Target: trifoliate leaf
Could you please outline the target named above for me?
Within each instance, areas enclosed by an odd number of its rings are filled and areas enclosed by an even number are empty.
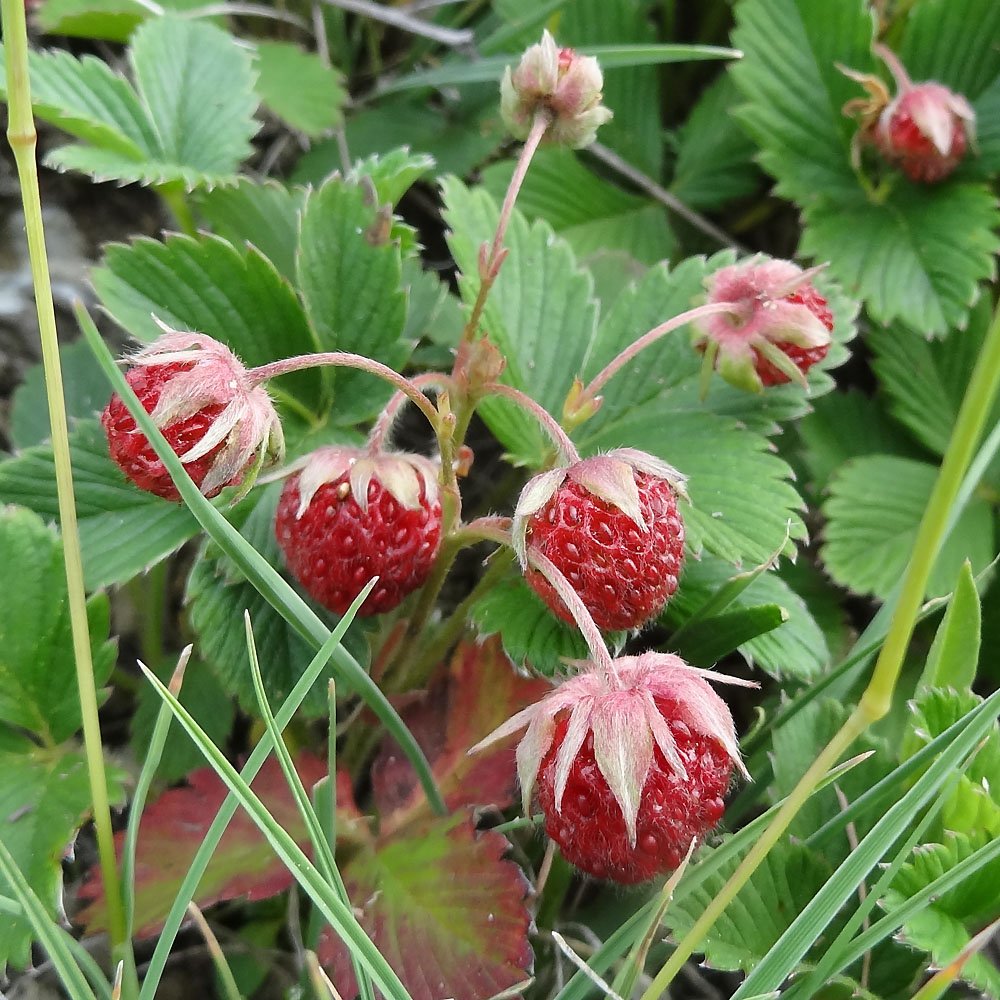
[[[265,105],[292,128],[311,136],[317,136],[339,124],[343,118],[343,105],[347,95],[341,75],[337,70],[327,65],[314,53],[308,52],[293,43],[280,41],[258,41],[256,47],[257,93]]]
[[[254,247],[237,248],[222,238],[201,233],[197,238],[172,233],[162,242],[141,237],[129,245],[111,244],[106,249],[103,263],[92,274],[92,280],[106,310],[140,341],[150,342],[162,333],[153,316],[175,329],[200,331],[228,345],[248,367],[315,351],[316,344],[294,290],[269,261]],[[283,376],[268,384],[277,398],[316,414],[323,408],[324,391],[321,373],[314,369]]]
[[[504,836],[488,831],[476,833],[470,819],[460,815],[414,823],[371,848],[362,848],[343,868],[344,883],[364,929],[400,978],[413,1000],[440,1000],[441,996],[469,1000],[497,995],[530,978],[533,953],[528,936],[530,917],[523,901],[528,887],[518,865],[503,858],[509,846]],[[357,991],[349,955],[341,941],[326,931],[317,951],[340,995],[355,996]]]
[[[972,935],[1000,914],[1000,900],[995,889],[1000,882],[1000,862],[994,860],[968,879],[932,900],[905,921],[902,931],[903,941],[931,954],[936,965],[945,966],[968,944]],[[953,868],[987,842],[982,836],[970,838],[960,834],[946,834],[942,843],[922,845],[915,850],[912,860],[903,866],[880,905],[890,913],[934,880]],[[991,995],[1000,995],[1000,972],[987,957],[976,954],[963,965],[962,979]]]
[[[129,579],[164,558],[197,533],[198,523],[184,506],[168,502],[132,486],[109,456],[105,435],[97,420],[81,421],[70,436],[77,511],[86,585],[91,590]],[[48,520],[57,521],[59,513],[52,445],[40,445],[0,463],[0,502],[27,506]]]
[[[828,499],[822,508],[827,520],[821,558],[829,574],[837,583],[854,591],[884,598],[901,578],[909,560],[917,530],[939,471],[933,465],[887,455],[872,455],[855,459],[842,466],[830,482]],[[950,593],[961,565],[968,557],[976,574],[993,559],[993,512],[987,499],[972,498],[939,554],[927,590],[928,596],[941,596]]]

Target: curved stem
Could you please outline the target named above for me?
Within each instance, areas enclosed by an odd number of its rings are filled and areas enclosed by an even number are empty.
[[[580,402],[593,400],[607,382],[639,353],[667,334],[701,317],[734,312],[740,308],[737,303],[722,303],[705,304],[683,312],[648,331],[613,359],[584,389],[580,397]]]
[[[609,680],[614,680],[616,673],[612,658],[601,632],[579,596],[562,573],[541,551],[534,547],[529,547],[527,554],[529,564],[544,576],[572,615],[593,657],[595,663]]]
[[[919,527],[893,616],[871,679],[857,707],[800,780],[764,833],[681,941],[641,999],[657,1000],[727,907],[790,824],[825,773],[860,734],[889,711],[905,655],[938,552],[949,529],[951,512],[962,488],[963,479],[1000,388],[1000,308],[998,304],[958,414],[939,473]]]
[[[877,43],[872,46],[872,51],[886,64],[896,83],[900,93],[912,88],[913,85],[908,73],[895,53],[883,44]]]
[[[42,215],[36,158],[36,134],[32,111],[28,66],[28,48],[24,4],[19,0],[2,0],[2,23],[6,52],[7,92],[9,105],[8,138],[17,164],[39,328],[50,423],[71,630],[91,800],[108,917],[109,934],[115,961],[123,961],[126,972],[125,996],[135,996],[137,989],[134,961],[126,935],[122,890],[116,859],[88,623],[87,602],[79,536],[63,382]]]
[[[511,531],[512,518],[504,516],[486,516],[471,521],[456,532],[454,537],[462,539],[463,544],[474,544],[480,541],[494,541],[509,548],[513,545]]]
[[[562,427],[542,406],[529,396],[512,386],[500,383],[493,383],[483,388],[484,393],[500,396],[513,402],[534,417],[552,440],[565,464],[569,465],[580,461],[580,456],[576,448]]]
[[[392,384],[420,409],[436,432],[438,428],[438,413],[430,399],[414,385],[412,381],[385,365],[363,356],[347,352],[326,352],[298,356],[274,362],[252,369],[248,373],[248,381],[251,386],[259,385],[275,377],[315,367],[329,366],[354,368],[376,376]]]
[[[385,407],[369,434],[367,445],[369,452],[375,452],[381,449],[395,422],[402,406],[410,397],[401,390],[397,390]],[[446,373],[430,372],[413,377],[409,382],[415,389],[434,388],[441,390],[451,390],[454,382]]]
[[[536,113],[530,132],[523,146],[502,204],[496,230],[487,252],[485,243],[482,248],[479,267],[480,284],[476,299],[461,338],[462,343],[468,343],[474,340],[490,289],[495,281],[505,256],[503,242],[516,200],[531,161],[551,121],[548,111],[541,110]]]

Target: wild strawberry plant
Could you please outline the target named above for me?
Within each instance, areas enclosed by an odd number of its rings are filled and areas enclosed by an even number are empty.
[[[640,0],[475,4],[302,10],[44,0],[31,19],[44,44],[26,51],[23,4],[3,0],[9,132],[21,176],[46,365],[13,398],[10,455],[0,461],[0,746],[8,778],[0,787],[0,955],[11,973],[51,962],[71,997],[152,997],[204,937],[223,994],[447,998],[695,995],[688,982],[721,996],[939,996],[955,979],[1000,996],[1000,973],[985,947],[1000,914],[1000,701],[988,652],[994,635],[1000,325],[994,312],[1000,123],[1000,8],[988,0],[869,5],[858,0],[750,0],[662,18]],[[164,232],[106,244],[89,276],[99,309],[135,341],[117,364],[83,304],[75,312],[86,343],[57,346],[39,211],[32,114],[45,124],[48,168],[155,190],[170,221]],[[106,931],[112,962],[102,969],[86,948]]]

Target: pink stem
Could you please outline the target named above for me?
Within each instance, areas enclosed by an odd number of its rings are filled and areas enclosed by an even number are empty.
[[[371,374],[391,383],[420,409],[436,432],[438,428],[438,414],[430,399],[409,380],[385,365],[363,356],[345,352],[329,352],[298,356],[270,363],[248,371],[248,381],[251,386],[259,385],[272,378],[298,371],[321,366],[351,367]]]
[[[487,254],[480,261],[480,286],[468,321],[462,335],[462,342],[471,342],[475,337],[488,294],[497,276],[504,257],[503,242],[517,197],[533,157],[552,120],[547,111],[539,110],[536,114],[530,131],[523,146],[502,204],[495,233]]]
[[[396,419],[403,403],[409,399],[409,395],[401,391],[397,391],[389,401],[374,425],[369,435],[367,445],[370,452],[378,451],[382,446]],[[453,384],[453,380],[444,373],[432,372],[416,376],[409,380],[410,384],[415,388],[421,390],[427,387],[436,388],[440,390],[448,390]]]
[[[589,400],[593,400],[607,382],[639,353],[667,334],[688,323],[701,317],[725,313],[738,313],[741,307],[736,303],[724,302],[720,303],[705,304],[684,312],[655,327],[639,338],[612,360],[590,383],[584,390],[580,398],[580,403]]]
[[[499,516],[484,516],[476,519],[463,526],[456,534],[464,538],[493,541],[509,547],[513,547],[511,532],[511,518]]]
[[[897,85],[898,91],[903,92],[912,88],[912,81],[897,55],[887,47],[879,43],[875,43],[871,50],[884,61],[889,69]]]
[[[485,387],[485,392],[503,397],[512,401],[534,417],[546,432],[555,445],[563,462],[568,465],[580,462],[580,455],[571,440],[559,424],[544,408],[528,395],[513,387],[500,383],[493,383]]]
[[[609,681],[613,681],[617,675],[612,658],[601,632],[581,599],[558,568],[542,553],[535,547],[530,547],[527,553],[529,563],[545,577],[572,615],[590,651],[596,665],[602,670]]]

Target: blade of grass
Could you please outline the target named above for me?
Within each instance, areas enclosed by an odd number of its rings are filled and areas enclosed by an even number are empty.
[[[244,611],[247,644],[256,698],[277,759],[304,823],[313,847],[315,862],[327,883],[333,886],[344,905],[350,909],[351,903],[334,857],[335,845],[329,840],[296,768],[276,722],[265,691],[249,612]],[[363,1000],[374,1000],[374,992],[369,975],[358,957],[351,951],[350,958]],[[369,584],[369,588],[377,582],[377,576]]]
[[[708,878],[750,847],[759,833],[783,804],[783,799],[710,852],[689,869],[675,891],[674,898],[680,900],[697,888]],[[642,907],[612,935],[591,958],[588,963],[592,970],[600,974],[604,972],[640,940],[658,904],[655,897]],[[569,980],[553,1000],[583,1000],[590,987],[589,981],[579,972]],[[824,789],[872,755],[870,751],[842,763],[828,773],[815,791]]]
[[[317,649],[328,639],[329,632],[321,620],[281,576],[200,493],[175,453],[142,406],[118,367],[85,308],[78,303],[74,310],[81,329],[101,368],[170,474],[183,500],[208,535],[232,561],[273,608]],[[330,657],[346,684],[364,700],[411,763],[434,809],[443,816],[446,811],[430,767],[421,749],[385,695],[349,652],[338,646]]]
[[[54,922],[18,867],[5,844],[0,838],[0,873],[13,892],[24,916],[30,923],[35,936],[46,950],[52,963],[70,996],[75,1000],[96,1000],[95,994],[66,944],[58,926]]]
[[[239,806],[234,794],[229,794],[209,827],[171,906],[149,962],[140,993],[140,1000],[152,1000],[155,996],[174,941],[186,914],[187,904],[193,899],[203,875],[230,821]],[[282,730],[286,727],[321,673],[330,657],[353,622],[357,612],[374,584],[370,583],[355,600],[307,668],[277,713],[275,719],[277,727]],[[241,777],[249,784],[257,774],[270,753],[272,747],[269,733],[265,732],[249,757],[241,772]]]
[[[169,707],[163,704],[158,711],[148,749],[137,782],[130,808],[121,862],[126,931],[127,936],[131,937],[134,927],[135,887],[135,863],[139,832],[144,806],[162,756],[172,717]],[[182,651],[170,682],[170,689],[177,696],[180,692],[185,669],[193,649],[191,644]]]
[[[242,1000],[238,985],[218,940],[197,904],[191,901],[188,905],[188,912],[202,936],[213,962],[226,1000]]]
[[[753,992],[765,992],[779,988],[814,942],[890,847],[909,826],[916,814],[941,787],[992,726],[1000,709],[1000,690],[964,717],[964,729],[899,800],[894,803],[812,899],[748,976],[734,995],[732,1000],[742,1000]]]
[[[212,768],[235,795],[240,805],[262,833],[303,890],[320,910],[335,932],[358,957],[388,1000],[409,1000],[409,995],[396,974],[364,931],[350,907],[344,904],[336,892],[290,836],[271,815],[258,797],[188,712],[152,672],[142,667],[145,676],[158,695],[169,704],[175,717],[188,733]]]

